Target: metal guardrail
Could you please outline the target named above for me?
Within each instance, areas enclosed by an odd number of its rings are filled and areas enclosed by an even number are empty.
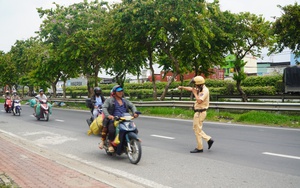
[[[300,103],[275,103],[247,102],[210,102],[210,109],[228,109],[249,110],[255,110],[276,111],[300,111]],[[138,107],[181,107],[190,108],[194,105],[194,101],[131,101]],[[80,99],[60,98],[50,98],[49,100],[52,102],[68,102],[81,103],[85,103],[85,99]]]
[[[208,108],[215,109],[229,109],[250,110],[257,110],[276,111],[300,111],[300,103],[268,103],[240,102],[210,102],[210,107]],[[188,108],[193,106],[194,102],[192,101],[150,101],[146,102],[142,101],[140,102],[133,102],[136,106],[147,107],[147,106],[151,107],[155,106],[160,107],[186,107]]]

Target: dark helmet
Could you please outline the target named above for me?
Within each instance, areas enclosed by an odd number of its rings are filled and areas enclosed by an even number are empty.
[[[94,90],[95,95],[99,96],[100,94],[101,96],[101,91],[102,91],[100,87],[95,87]]]
[[[117,85],[112,88],[112,92],[115,93],[121,91],[123,91],[123,88],[119,85]]]

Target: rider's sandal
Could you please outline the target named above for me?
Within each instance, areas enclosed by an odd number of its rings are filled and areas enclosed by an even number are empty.
[[[111,146],[109,146],[108,149],[109,152],[112,153],[114,152],[114,148]]]

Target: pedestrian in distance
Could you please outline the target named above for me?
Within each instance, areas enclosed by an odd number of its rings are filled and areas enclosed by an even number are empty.
[[[197,76],[192,79],[192,83],[194,84],[194,87],[192,87],[178,86],[178,89],[183,89],[192,92],[196,100],[193,107],[194,112],[193,123],[193,128],[196,138],[197,143],[197,147],[193,150],[189,152],[192,153],[199,153],[203,152],[203,146],[202,139],[206,140],[208,144],[208,148],[209,150],[212,146],[214,142],[214,140],[202,130],[203,126],[203,121],[205,120],[206,116],[206,112],[209,106],[209,90],[205,85],[205,79],[201,76]]]

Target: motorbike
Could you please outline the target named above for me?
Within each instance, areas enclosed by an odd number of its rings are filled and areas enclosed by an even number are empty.
[[[10,97],[6,97],[4,105],[4,110],[5,108],[6,113],[11,113],[12,107],[12,101]]]
[[[41,100],[39,100],[40,106],[40,112],[35,115],[35,116],[37,119],[38,120],[43,119],[47,121],[49,120],[49,115],[50,117],[49,111],[49,107],[47,103],[47,100],[43,99]]]
[[[20,100],[14,100],[14,107],[12,111],[13,113],[13,115],[19,115],[20,117],[21,113],[21,105]]]
[[[115,123],[117,122],[118,124],[116,128],[117,135],[118,145],[113,145],[114,149],[114,152],[110,152],[108,148],[110,142],[107,135],[105,142],[104,140],[104,148],[107,154],[107,155],[112,156],[116,155],[121,155],[124,153],[126,154],[129,160],[132,164],[136,164],[140,161],[142,153],[142,149],[140,140],[138,136],[138,133],[137,128],[133,120],[135,118],[128,113],[124,113],[122,117],[115,117]],[[136,112],[136,113],[141,114],[140,112]]]

